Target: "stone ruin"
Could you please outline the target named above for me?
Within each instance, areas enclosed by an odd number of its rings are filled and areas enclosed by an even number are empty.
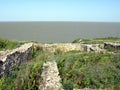
[[[57,64],[55,61],[49,61],[45,63],[44,63],[43,67],[43,71],[41,76],[43,80],[42,81],[42,82],[39,87],[39,90],[64,90],[62,88],[62,84],[60,82],[61,78],[60,78],[58,69]]]
[[[35,44],[35,48],[39,50],[40,50],[53,53],[57,50],[59,50],[63,52],[74,51],[72,50],[81,51],[85,51],[89,52],[92,51],[90,52],[103,53],[104,52],[104,48],[103,44],[87,44],[73,43],[56,43],[52,44]]]
[[[120,50],[120,43],[116,42],[104,42],[104,47],[108,47]]]
[[[52,52],[53,53],[58,49],[59,49],[63,52],[66,52],[74,50],[80,51],[84,51],[91,52],[89,51],[95,52],[99,52],[97,53],[103,52],[103,45],[97,44],[81,44],[77,43],[79,44],[67,43],[62,43],[46,44],[27,43],[23,45],[22,46],[12,50],[2,51],[0,51],[0,77],[1,77],[5,74],[9,73],[10,71],[12,66],[17,65],[18,65],[29,60],[30,60],[31,54],[33,48],[33,46],[35,50],[40,50],[48,52]],[[62,86],[60,82],[61,78],[60,80],[59,72],[57,67],[57,63],[54,61],[49,62],[49,61],[45,63],[44,63],[43,67],[43,71],[41,77],[43,78],[42,82],[39,87],[39,90],[63,90]],[[83,89],[86,90],[90,90],[88,89]]]
[[[31,55],[32,47],[33,44],[31,43],[27,43],[23,45],[22,46],[12,50],[2,51],[0,51],[0,77],[1,77],[5,74],[9,73],[11,69],[12,66],[21,64],[22,63],[28,61],[26,60],[30,60]]]

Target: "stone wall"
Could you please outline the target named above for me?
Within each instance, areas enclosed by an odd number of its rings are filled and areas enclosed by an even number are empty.
[[[91,52],[92,51],[93,52],[100,53],[104,53],[105,52],[103,44],[86,44],[84,47],[84,51]]]
[[[43,71],[41,75],[42,79],[42,82],[39,87],[39,90],[64,90],[62,88],[62,84],[60,82],[61,78],[60,78],[58,69],[57,64],[55,61],[49,61],[45,63],[44,63],[43,67]]]
[[[104,42],[104,48],[108,47],[111,48],[117,49],[120,50],[120,43],[115,42],[117,43],[108,42]]]
[[[31,43],[27,43],[23,45],[22,46],[12,50],[2,51],[0,53],[0,77],[4,75],[5,74],[9,73],[9,71],[10,71],[12,66],[21,64],[22,63],[27,61],[28,59],[29,61],[31,57],[31,53],[33,44]]]
[[[49,52],[54,52],[59,49],[60,51],[65,52],[71,51],[74,50],[84,51],[84,45],[80,44],[64,43],[55,43],[51,44],[34,44],[36,50],[37,49],[38,49]]]
[[[54,53],[56,50],[59,50],[63,52],[73,51],[74,50],[81,51],[85,51],[90,52],[90,51],[94,52],[98,52],[99,53],[104,52],[103,45],[104,44],[86,44],[72,43],[56,43],[52,44],[35,44],[35,48],[41,50]]]

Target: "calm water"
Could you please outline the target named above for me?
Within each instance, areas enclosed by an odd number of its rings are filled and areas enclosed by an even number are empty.
[[[46,42],[71,42],[75,39],[80,38],[89,38],[106,37],[120,37],[120,23],[106,23],[98,22],[100,23],[92,22],[0,22],[0,37],[5,38],[17,40],[27,40],[31,41]]]

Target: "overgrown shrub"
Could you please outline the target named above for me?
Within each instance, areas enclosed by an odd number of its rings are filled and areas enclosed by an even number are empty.
[[[22,44],[24,44],[22,42],[12,41],[4,39],[0,39],[0,50],[12,49],[18,47]]]
[[[74,89],[75,88],[92,88],[96,89],[101,88],[107,88],[112,87],[112,86],[117,88],[120,83],[120,69],[119,65],[120,61],[120,57],[119,55],[105,54],[92,53],[84,52],[69,52],[65,54],[63,55],[65,56],[59,56],[59,58],[57,58],[58,68],[59,66],[60,75],[62,79],[62,83],[65,89],[69,87],[70,89],[69,85],[66,86],[67,83],[72,81]]]

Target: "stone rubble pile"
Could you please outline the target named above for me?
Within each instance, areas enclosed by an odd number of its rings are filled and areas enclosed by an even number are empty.
[[[18,63],[18,65],[22,63],[23,62],[25,62],[30,59],[32,48],[33,43],[27,43],[23,45],[22,46],[12,50],[2,51],[0,53],[0,77],[4,75],[5,74],[9,73],[12,66],[17,65]]]
[[[62,84],[60,82],[61,78],[60,80],[59,72],[57,67],[57,63],[54,61],[49,61],[45,63],[44,63],[43,67],[43,71],[41,76],[43,79],[41,85],[39,86],[39,90],[64,90],[62,88]]]

